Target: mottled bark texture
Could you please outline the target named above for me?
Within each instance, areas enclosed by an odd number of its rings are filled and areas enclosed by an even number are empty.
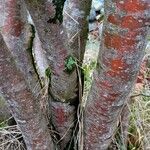
[[[14,0],[10,0],[6,1],[0,0],[0,19],[1,35],[0,40],[1,44],[0,55],[0,91],[7,102],[12,113],[22,133],[28,149],[45,149],[45,150],[54,148],[49,132],[45,118],[42,113],[40,109],[40,105],[39,103],[41,99],[40,91],[41,89],[36,70],[34,64],[32,53],[32,36],[31,27],[27,23],[27,13],[26,8],[23,1]]]
[[[135,82],[140,65],[143,56],[146,43],[146,36],[148,31],[148,27],[150,23],[150,0],[105,0],[105,17],[102,36],[101,46],[99,54],[97,67],[94,73],[93,81],[92,86],[90,91],[85,109],[84,118],[84,149],[87,150],[93,149],[96,150],[103,150],[107,149],[115,132],[117,125],[117,121],[124,105],[127,100],[130,93]]]
[[[66,39],[65,43],[67,47],[68,49],[69,47],[69,53],[74,56],[80,61],[78,62],[82,62],[84,56],[86,40],[87,40],[88,28],[88,17],[91,5],[91,0],[86,0],[82,1],[76,0],[66,0],[63,11],[63,27],[67,38]]]
[[[0,9],[1,13],[0,20],[1,33],[6,44],[9,50],[13,56],[16,62],[17,66],[26,77],[25,79],[35,96],[39,96],[37,95],[39,94],[41,89],[40,84],[38,80],[38,76],[36,72],[35,68],[33,64],[32,49],[32,44],[31,40],[32,34],[30,25],[27,24],[27,13],[26,8],[23,3],[22,1],[12,0],[4,1],[0,0]]]
[[[42,114],[39,108],[38,98],[36,99],[33,95],[25,79],[26,78],[22,72],[17,66],[10,52],[7,48],[1,36],[0,37],[0,46],[1,44],[0,53],[0,91],[3,96],[7,102],[12,113],[21,131],[25,141],[28,150],[49,150],[54,149],[52,141],[47,127],[47,123]]]
[[[80,1],[68,1],[69,5],[71,8],[71,12],[66,13],[62,14],[63,6],[65,1],[59,0],[54,0],[50,1],[46,0],[40,1],[35,1],[25,0],[27,7],[32,18],[40,40],[41,41],[41,45],[46,54],[50,68],[51,75],[50,76],[50,81],[49,88],[50,98],[49,98],[52,122],[56,130],[59,134],[61,141],[61,150],[65,147],[71,138],[72,132],[72,128],[76,119],[76,114],[75,116],[76,110],[74,104],[78,105],[78,76],[75,64],[71,65],[71,70],[67,71],[67,66],[69,58],[73,58],[79,60],[79,55],[82,55],[79,48],[79,44],[84,43],[81,50],[84,51],[85,45],[85,37],[87,36],[87,21],[83,21],[87,16],[87,10],[89,10],[90,0],[81,2]],[[84,39],[79,42],[75,43],[72,49],[69,42],[70,38],[67,34],[76,34],[76,32],[80,31],[80,34],[84,35]],[[78,23],[78,25],[73,33],[71,32],[74,28],[72,21],[70,22],[72,26],[70,26],[67,31],[65,24],[62,24],[63,18],[64,16],[64,22],[68,23],[68,19],[70,20],[70,17],[74,18]],[[76,42],[78,39],[78,35],[75,36]],[[85,24],[85,29],[80,27]],[[72,6],[70,6],[71,2],[72,2]],[[68,13],[70,15],[68,18]],[[73,38],[71,39],[75,42]],[[63,119],[58,119],[61,117]],[[63,137],[64,133],[66,135]],[[69,11],[67,7],[67,11]]]
[[[11,114],[7,104],[4,98],[2,96],[0,92],[0,122],[2,122],[10,118],[11,116]]]

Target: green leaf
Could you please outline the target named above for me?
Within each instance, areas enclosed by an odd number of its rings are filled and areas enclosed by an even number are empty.
[[[49,67],[45,70],[45,74],[49,79],[51,76],[51,71]]]
[[[76,61],[74,57],[72,56],[68,56],[65,61],[65,72],[66,70],[69,74],[70,73],[74,70],[76,65]]]

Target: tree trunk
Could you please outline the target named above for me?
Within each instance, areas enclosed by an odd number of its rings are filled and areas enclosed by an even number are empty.
[[[53,143],[48,130],[47,123],[39,108],[39,104],[38,100],[42,97],[35,98],[31,92],[31,91],[25,80],[25,78],[24,74],[20,71],[16,65],[16,63],[11,55],[10,51],[7,49],[1,36],[0,37],[0,43],[1,47],[0,52],[0,78],[1,92],[3,96],[7,102],[12,113],[21,131],[26,144],[28,150],[34,150],[32,149],[39,150],[49,150],[54,149]]]
[[[124,105],[128,98],[136,79],[144,53],[144,51],[146,44],[146,36],[148,31],[148,27],[150,20],[150,4],[149,0],[142,1],[142,0],[129,1],[105,0],[105,16],[103,30],[103,38],[101,41],[101,46],[98,59],[97,67],[94,73],[93,81],[92,86],[90,91],[85,109],[84,118],[84,130],[85,134],[84,143],[84,149],[87,150],[91,149],[98,150],[103,150],[107,149],[109,145],[117,127],[117,122],[122,109]]]
[[[50,149],[54,149],[51,137],[50,136],[45,117],[40,109],[40,105],[39,103],[43,96],[40,94],[41,88],[39,80],[38,75],[35,68],[32,53],[32,34],[30,31],[30,27],[27,23],[27,13],[26,8],[23,1],[19,1],[15,0],[15,1],[10,0],[8,1],[0,1],[0,11],[3,12],[0,16],[0,25],[1,29],[0,40],[1,44],[0,57],[0,81],[1,91],[2,95],[7,102],[12,113],[22,133],[28,149],[41,149],[45,150]]]
[[[12,1],[10,0],[6,2],[2,1],[0,3],[1,6],[0,11],[2,12],[0,18],[1,18],[0,23],[1,31],[0,31],[7,46],[12,55],[16,62],[17,66],[26,77],[25,79],[28,84],[28,85],[36,97],[40,92],[41,88],[40,83],[38,80],[38,76],[35,68],[32,53],[32,39],[31,41],[32,33],[30,27],[28,24],[27,19],[27,11],[25,6],[24,3],[21,4],[22,1]]]
[[[65,46],[66,44],[68,49],[69,47],[69,51],[71,55],[75,56],[78,60],[80,62],[84,61],[83,60],[85,49],[88,33],[88,20],[87,16],[89,15],[91,4],[91,0],[77,1],[79,0],[66,0],[63,11],[63,28],[65,33],[67,37],[65,41]]]
[[[81,73],[79,66],[82,64],[88,30],[88,25],[87,18],[92,0],[62,0],[24,0],[8,0],[6,1],[0,0],[0,29],[0,43],[2,46],[0,52],[0,91],[2,95],[7,102],[12,113],[22,133],[28,149],[43,150],[55,149],[54,144],[51,138],[46,115],[50,115],[49,125],[50,123],[58,133],[56,144],[59,144],[58,149],[65,149],[71,140],[73,135],[79,127],[74,125],[81,115],[77,109],[78,105],[81,101],[82,92]],[[89,94],[85,109],[83,127],[84,125],[84,149],[104,150],[107,149],[116,130],[118,120],[124,105],[129,97],[129,95],[135,82],[136,78],[144,52],[146,41],[146,37],[150,20],[150,4],[149,0],[137,0],[133,1],[129,0],[125,1],[109,0],[105,0],[105,18],[102,38],[97,67],[94,73],[94,78],[91,90]],[[43,107],[48,101],[50,113],[43,112]],[[28,16],[27,7],[33,21],[29,24],[27,16]]]
[[[61,149],[64,149],[71,138],[72,134],[72,130],[77,118],[76,114],[77,108],[78,102],[79,104],[78,95],[79,88],[78,81],[78,74],[77,70],[76,65],[79,61],[82,62],[83,55],[85,48],[85,43],[87,36],[87,20],[85,20],[88,14],[90,6],[90,0],[82,2],[78,1],[67,1],[64,10],[64,14],[60,14],[63,12],[64,1],[55,0],[51,2],[46,0],[42,2],[38,0],[38,2],[26,0],[26,3],[33,20],[36,29],[38,33],[42,48],[46,51],[46,54],[51,74],[50,76],[49,91],[50,96],[49,97],[51,121],[55,128],[58,133],[59,137],[58,142],[61,143]],[[66,26],[70,20],[70,16],[78,22],[78,27],[77,25],[74,32],[74,26],[70,26],[67,30]],[[80,38],[82,45],[82,52],[80,51],[80,47],[78,42]],[[70,65],[70,60],[73,60],[73,64]],[[71,4],[75,7],[71,7],[71,10],[69,11]],[[72,41],[70,45],[70,39],[72,36]],[[67,35],[71,33],[71,37]],[[62,25],[62,23],[64,16],[64,21]],[[79,34],[76,36],[76,32]],[[85,25],[84,28],[81,26]],[[80,59],[80,55],[82,55]]]

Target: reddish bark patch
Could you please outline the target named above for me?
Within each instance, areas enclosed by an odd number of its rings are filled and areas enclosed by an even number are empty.
[[[106,115],[108,111],[108,107],[107,106],[103,106],[100,102],[96,101],[95,103],[94,101],[94,108],[98,111],[99,111],[100,114],[106,116],[108,115]],[[91,114],[93,112],[92,110]],[[103,94],[102,93],[102,95],[103,95]]]
[[[143,83],[144,85],[144,80],[146,71],[147,67],[146,69],[146,63],[148,62],[144,61],[143,61],[141,65],[141,67],[139,73],[137,77],[137,82],[135,83]]]
[[[108,75],[112,77],[117,77],[118,79],[127,80],[128,78],[127,77],[127,73],[125,71],[128,67],[129,69],[129,65],[127,65],[125,61],[120,58],[121,59],[117,59],[106,61],[107,64],[105,65],[109,66],[109,69],[106,73],[106,75]]]
[[[145,2],[142,0],[132,0],[120,1],[116,0],[115,3],[116,1],[116,6],[121,10],[126,11],[128,13],[133,13],[146,10],[146,9],[150,8],[149,1],[150,0],[145,1]]]
[[[112,70],[108,70],[110,71],[107,71],[106,75],[107,75],[112,78],[117,78],[122,80],[123,81],[128,81],[129,79],[129,75],[126,73],[122,71],[123,72],[115,72]]]
[[[92,137],[92,136],[97,134],[97,133],[101,134],[106,131],[106,128],[103,126],[97,126],[93,123],[94,124],[90,127],[89,132],[92,133],[91,136]],[[96,139],[94,138],[92,138],[92,140]]]
[[[145,26],[145,25],[149,25],[150,23],[150,19],[145,19],[141,17],[136,17],[136,18],[131,15],[124,16],[122,17],[117,14],[110,14],[107,19],[107,21],[122,28],[126,28],[130,30],[136,30],[137,28],[141,28]]]
[[[123,18],[121,23],[121,27],[123,28],[127,28],[131,30],[135,29],[140,28],[143,26],[145,25],[143,24],[145,24],[143,19],[140,18],[136,19],[132,16],[126,16],[124,17]]]
[[[57,114],[56,119],[57,124],[61,125],[65,124],[63,123],[67,121],[66,119],[66,116],[63,108],[56,108],[55,107],[54,112],[56,116]]]
[[[17,37],[21,34],[23,27],[24,24],[19,20],[16,20],[12,18],[8,18],[6,21],[6,25],[4,26],[3,31],[4,33],[8,33],[12,35]]]
[[[106,101],[114,102],[116,99],[118,95],[114,93],[115,94],[111,93],[113,94],[108,93],[110,94],[106,95],[102,94],[101,97],[104,98],[105,102]],[[105,113],[107,113],[103,111],[105,110],[106,111],[107,110],[108,112],[108,107],[106,110],[103,106],[102,108],[103,112]]]
[[[85,143],[85,147],[89,147],[87,148],[90,150],[93,148],[93,144],[97,143],[99,140],[96,135],[99,134],[101,135],[102,134],[106,132],[107,132],[107,130],[105,126],[98,126],[93,123],[89,128],[88,133],[90,134],[86,136],[88,136],[88,142]]]
[[[143,36],[145,36],[147,34],[145,29],[141,28],[139,29],[132,30],[124,34],[125,37],[128,38],[133,39],[137,39],[135,38],[142,35]]]
[[[108,82],[110,81],[100,81],[99,84],[100,86],[106,89],[108,89],[112,88],[112,85]]]
[[[108,22],[109,22],[113,24],[118,25],[120,24],[120,20],[118,15],[111,14],[108,16],[108,20],[107,18]]]
[[[111,69],[115,71],[116,72],[123,70],[127,67],[127,66],[123,60],[121,59],[114,59],[116,60],[111,60],[110,65],[111,63]]]
[[[111,34],[107,32],[105,32],[104,37],[104,43],[107,48],[113,48],[119,51],[121,51],[124,49],[121,49],[127,46],[134,46],[134,45],[136,41],[134,39],[130,39],[122,37],[119,35],[115,34]]]
[[[16,0],[8,0],[10,1],[6,2],[6,15],[7,13],[6,19],[4,23],[4,25],[3,32],[6,33],[10,34],[14,36],[18,36],[17,37],[21,34],[23,27],[24,23],[20,20],[22,19],[20,13],[20,8],[19,8],[20,6],[18,5]]]

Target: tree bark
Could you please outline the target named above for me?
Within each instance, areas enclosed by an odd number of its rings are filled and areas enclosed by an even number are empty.
[[[0,91],[7,102],[12,113],[21,131],[26,144],[28,150],[49,150],[54,149],[53,143],[48,130],[47,123],[40,109],[39,108],[39,104],[38,99],[40,99],[40,96],[36,99],[33,95],[30,89],[25,80],[25,76],[24,75],[17,66],[9,50],[7,49],[5,44],[1,36],[0,37],[0,43],[1,47],[0,52],[0,82],[1,88],[0,86]]]
[[[11,116],[11,115],[10,111],[6,102],[2,96],[0,92],[0,123],[10,118]]]
[[[103,30],[103,38],[101,41],[101,46],[98,59],[97,67],[94,73],[93,81],[91,89],[88,98],[85,109],[84,118],[84,137],[84,149],[87,150],[92,149],[99,150],[103,150],[107,149],[109,145],[117,127],[117,121],[124,105],[128,98],[136,79],[144,53],[144,49],[146,45],[146,36],[148,31],[150,20],[150,4],[149,0],[137,0],[133,1],[127,0],[120,1],[114,0],[105,0],[105,16]]]
[[[1,12],[0,19],[1,34],[0,41],[2,46],[0,52],[0,78],[1,92],[4,98],[7,102],[14,117],[22,133],[28,149],[45,149],[45,150],[54,148],[49,132],[45,118],[42,111],[40,110],[40,106],[39,102],[40,102],[42,98],[40,82],[38,76],[34,63],[32,52],[32,34],[31,29],[27,21],[27,11],[23,1],[12,0],[6,1],[0,0],[0,8]]]
[[[32,53],[32,43],[31,39],[32,35],[31,28],[28,24],[27,19],[27,11],[23,1],[14,1],[11,0],[7,1],[0,1],[0,5],[1,5],[0,11],[2,12],[0,18],[0,23],[1,31],[0,31],[7,46],[12,55],[16,62],[17,66],[22,72],[26,77],[25,79],[29,86],[35,96],[38,96],[40,92],[41,88],[40,83],[38,79],[38,75],[35,68]]]
[[[87,35],[87,21],[84,21],[88,13],[83,11],[89,11],[82,4],[86,2],[74,1],[69,1],[69,8],[71,3],[75,6],[71,8],[71,12],[68,11],[68,7],[67,9],[68,14],[64,13],[64,16],[61,14],[63,10],[64,1],[55,0],[51,2],[46,0],[44,1],[36,1],[38,2],[26,0],[26,3],[33,20],[34,24],[39,36],[39,38],[42,44],[42,48],[46,51],[46,55],[48,59],[48,63],[50,67],[51,74],[50,78],[49,91],[50,95],[49,99],[51,115],[51,119],[52,123],[55,127],[56,131],[58,132],[60,137],[58,141],[59,143],[61,140],[61,149],[64,149],[71,138],[72,134],[72,128],[74,127],[75,121],[77,117],[76,114],[77,108],[76,108],[79,102],[78,97],[78,90],[79,92],[78,83],[78,74],[76,68],[76,64],[74,64],[71,67],[72,69],[68,71],[66,66],[70,58],[73,58],[74,62],[75,63],[78,63],[79,55],[82,55],[79,49],[78,38],[72,39],[74,44],[73,45],[73,49],[69,44],[70,37],[66,36],[73,30],[73,26],[67,30],[65,24],[71,19],[67,17],[70,16],[77,10],[79,11],[74,15],[71,17],[77,17],[75,18],[79,23],[76,29],[78,33],[78,29],[82,35],[84,31],[84,39],[80,40],[82,43],[82,52],[85,48],[85,42]],[[82,16],[79,15],[82,7]],[[82,25],[85,24],[85,28],[81,28]],[[63,18],[64,17],[64,24],[62,24]],[[76,6],[81,6],[79,8]],[[87,2],[87,6],[89,7]]]
[[[91,4],[91,0],[80,1],[78,0],[66,0],[63,11],[63,28],[67,38],[66,37],[65,44],[69,50],[70,54],[76,57],[81,64],[83,60],[85,49],[88,33],[88,17],[90,10]]]

